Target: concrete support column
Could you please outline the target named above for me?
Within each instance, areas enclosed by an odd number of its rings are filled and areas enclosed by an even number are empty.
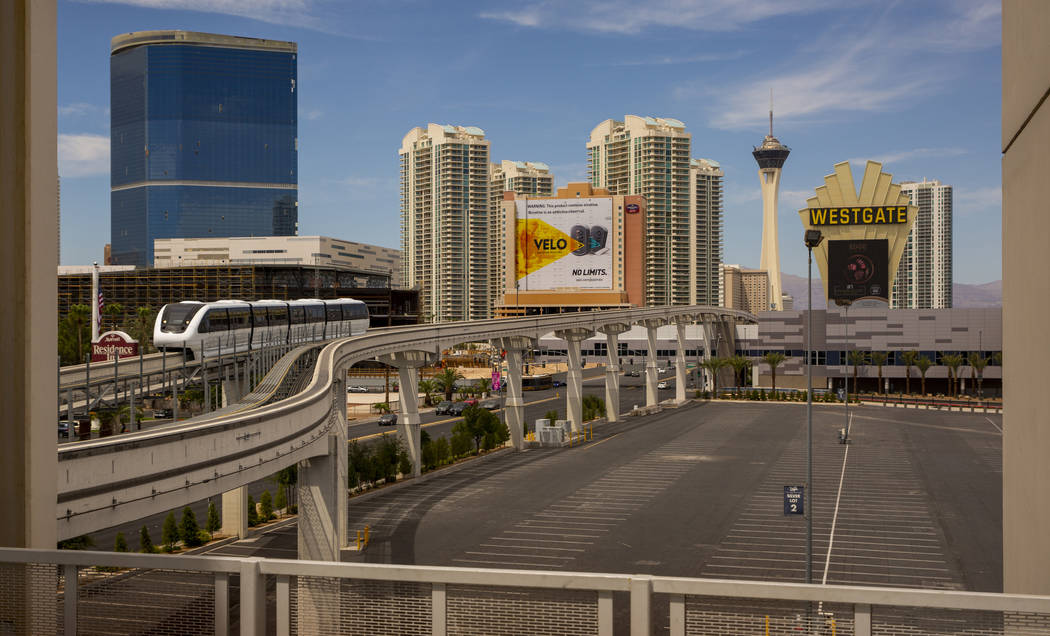
[[[582,371],[581,342],[594,334],[591,330],[572,330],[556,332],[556,336],[565,340],[567,345],[568,361],[566,379],[566,418],[570,421],[573,432],[579,432],[582,428],[583,421],[582,404]]]
[[[641,324],[646,328],[647,344],[648,348],[647,353],[645,373],[646,387],[646,406],[651,407],[659,404],[658,389],[657,390],[658,378],[657,345],[657,328],[663,324],[659,321],[645,321]]]
[[[341,549],[347,545],[348,508],[347,424],[346,413],[345,381],[340,378],[332,382],[330,398],[332,402],[331,423],[327,437],[327,454],[310,458],[299,463],[297,490],[299,512],[298,531],[298,555],[300,559],[307,560],[340,561]]]
[[[243,396],[241,392],[242,388],[241,384],[237,376],[237,365],[235,360],[231,368],[227,368],[222,371],[223,377],[221,385],[222,397],[222,406],[225,407],[240,401]]]
[[[524,401],[522,393],[522,370],[523,348],[518,348],[503,346],[506,352],[507,370],[507,393],[505,405],[506,419],[510,434],[510,438],[513,446],[517,450],[524,450]]]
[[[224,535],[235,536],[242,539],[246,537],[248,532],[247,515],[247,497],[246,488],[242,486],[222,494],[222,522],[221,531]]]
[[[436,360],[439,351],[409,350],[380,356],[380,361],[396,368],[400,378],[398,391],[401,408],[397,423],[398,437],[412,461],[412,477],[418,477],[421,473],[421,428],[418,410],[418,369]]]
[[[714,344],[713,346],[714,330],[711,321],[708,317],[704,316],[701,320],[701,324],[703,333],[703,342],[704,352],[703,359],[705,362],[711,359],[714,355]],[[714,390],[713,384],[714,378],[709,370],[704,369],[702,376],[704,380],[703,390],[708,391]]]
[[[675,389],[676,395],[675,399],[677,404],[682,404],[686,402],[686,364],[685,349],[686,345],[685,336],[685,332],[686,322],[681,320],[676,323],[677,346],[675,358],[676,376],[676,380]]]
[[[623,324],[617,324],[603,326],[599,331],[606,335],[607,343],[607,359],[605,385],[606,419],[610,423],[619,421],[620,384],[620,359],[618,349],[618,336],[629,330],[629,325]]]

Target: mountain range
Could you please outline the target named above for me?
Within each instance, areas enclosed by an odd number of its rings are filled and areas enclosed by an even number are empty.
[[[998,307],[1002,305],[1002,281],[998,280],[983,284],[953,283],[953,308],[977,308]],[[808,300],[806,294],[806,278],[782,273],[782,284],[783,290],[794,298],[794,306],[797,310],[806,308]],[[813,286],[813,303],[814,309],[824,309],[826,305],[822,284],[818,274],[814,273]]]

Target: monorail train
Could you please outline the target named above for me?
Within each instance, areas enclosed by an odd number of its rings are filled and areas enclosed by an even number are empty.
[[[364,334],[370,324],[367,306],[361,301],[346,298],[333,300],[304,299],[289,301],[270,300],[246,301],[224,300],[206,303],[187,301],[165,305],[158,314],[154,329],[153,341],[156,349],[166,351],[189,351],[194,356],[204,355],[209,356],[272,346]]]

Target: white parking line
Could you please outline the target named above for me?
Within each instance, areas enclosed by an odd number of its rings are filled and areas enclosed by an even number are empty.
[[[1001,435],[1003,432],[1001,428],[997,425],[991,419],[986,416],[985,419],[994,427],[998,430]]]

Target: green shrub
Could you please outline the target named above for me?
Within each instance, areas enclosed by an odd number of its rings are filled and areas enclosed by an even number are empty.
[[[448,439],[444,436],[443,436],[433,443],[435,460],[437,466],[441,466],[450,462],[452,454]]]
[[[559,414],[557,410],[551,410],[546,412],[543,419],[548,419],[552,425],[559,419]]]
[[[147,526],[143,525],[140,531],[139,542],[139,552],[151,554],[157,551],[151,539]]]
[[[286,489],[284,485],[279,485],[277,492],[274,502],[274,508],[277,510],[283,510],[287,508],[288,504],[286,492]]]
[[[128,552],[128,547],[127,542],[125,536],[122,532],[118,532],[115,538],[114,551],[117,552]]]
[[[58,542],[57,547],[58,549],[71,550],[88,550],[95,546],[94,540],[88,535],[82,535],[74,538]]]
[[[213,501],[209,501],[206,522],[206,530],[210,533],[214,533],[220,530],[221,526],[221,521],[216,507]]]
[[[174,551],[175,545],[179,540],[179,529],[175,518],[174,511],[171,511],[165,520],[162,529],[162,539],[164,550],[170,553]]]
[[[258,525],[259,521],[258,511],[254,500],[252,496],[248,494],[247,503],[247,526],[252,527]]]
[[[398,456],[398,471],[403,475],[411,475],[413,467],[412,459],[405,450],[400,450]]]
[[[200,540],[200,529],[194,513],[190,507],[186,506],[183,511],[180,533],[184,543],[188,547],[196,547],[203,544]]]
[[[265,490],[261,496],[260,504],[261,512],[260,518],[263,523],[274,519],[272,498],[269,491]]]

